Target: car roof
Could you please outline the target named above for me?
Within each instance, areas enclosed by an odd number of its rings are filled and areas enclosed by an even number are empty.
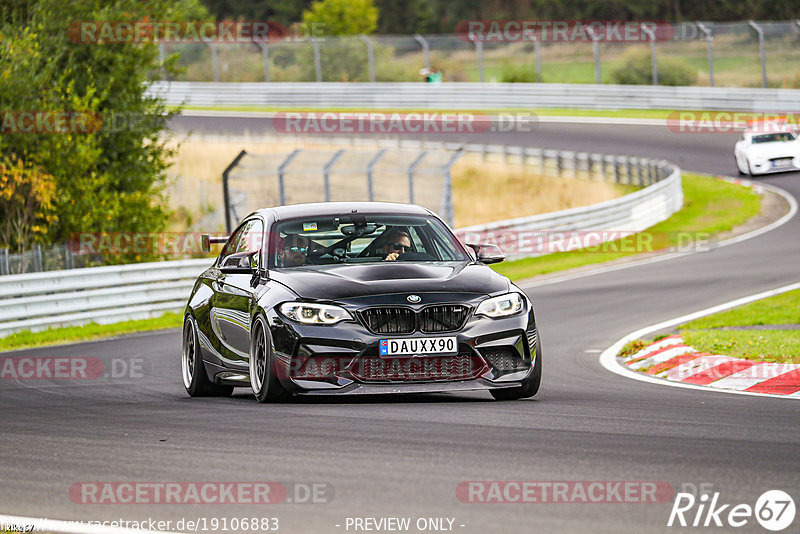
[[[383,202],[321,202],[319,203],[312,203],[288,205],[257,210],[257,213],[264,215],[272,214],[275,220],[280,220],[311,216],[327,216],[340,215],[344,213],[355,213],[403,215],[432,215],[431,211],[418,205]]]

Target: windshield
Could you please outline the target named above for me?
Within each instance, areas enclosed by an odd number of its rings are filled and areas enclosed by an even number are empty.
[[[467,261],[471,259],[457,239],[442,222],[432,217],[387,215],[346,215],[301,218],[284,221],[276,224],[274,234],[278,239],[272,239],[269,262],[270,266],[280,268],[341,263],[364,263],[390,261],[430,262],[435,261]]]
[[[794,134],[787,132],[779,133],[762,134],[753,136],[752,141],[753,144],[773,142],[779,142],[794,141],[795,139]]]

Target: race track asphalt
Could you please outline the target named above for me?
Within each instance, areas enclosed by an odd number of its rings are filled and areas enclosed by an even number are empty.
[[[534,400],[495,403],[487,393],[365,398],[303,398],[289,404],[258,405],[246,389],[229,399],[188,399],[180,380],[178,331],[148,333],[112,340],[17,352],[13,356],[92,356],[107,362],[136,362],[143,370],[135,376],[78,381],[4,380],[0,384],[0,452],[0,513],[64,519],[174,519],[198,517],[278,517],[281,533],[345,533],[346,517],[451,517],[457,532],[665,532],[672,504],[471,504],[458,501],[455,488],[462,481],[518,480],[535,481],[666,481],[679,491],[683,484],[711,484],[723,503],[752,505],[765,490],[781,489],[800,499],[800,401],[731,395],[646,384],[609,373],[598,364],[598,353],[632,330],[744,296],[800,281],[800,218],[796,216],[786,224],[761,236],[714,250],[526,289],[534,301],[544,350],[543,386]],[[734,173],[731,134],[676,134],[657,126],[545,124],[526,134],[485,134],[480,141],[666,158],[687,170],[729,175]],[[326,482],[333,486],[333,499],[325,504],[235,505],[78,504],[69,500],[69,487],[83,481],[276,481],[292,483]],[[174,128],[213,132],[259,131],[259,119],[185,117],[175,120]],[[800,198],[800,172],[759,178]],[[763,531],[753,519],[741,531]],[[800,518],[786,532],[797,532]]]

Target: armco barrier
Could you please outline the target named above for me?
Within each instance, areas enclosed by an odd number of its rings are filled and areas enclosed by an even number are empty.
[[[5,276],[0,276],[0,337],[22,330],[40,331],[50,327],[85,324],[89,322],[106,323],[151,317],[167,311],[180,311],[185,304],[197,275],[210,264],[209,258],[100,267]],[[494,145],[467,145],[459,148],[488,157],[516,158],[548,175],[596,179],[645,186],[638,191],[615,199],[584,207],[459,229],[457,234],[486,231],[563,230],[598,230],[639,231],[667,218],[682,206],[680,169],[668,162],[624,157]],[[441,145],[442,150],[455,147]]]
[[[155,82],[150,87],[150,93],[162,95],[169,105],[210,106],[258,106],[303,109],[341,108],[364,109],[526,109],[549,108],[605,109],[680,109],[721,111],[800,112],[800,89],[773,89],[623,85],[523,83],[337,83],[191,82]]]

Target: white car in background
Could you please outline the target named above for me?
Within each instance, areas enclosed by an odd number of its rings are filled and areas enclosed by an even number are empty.
[[[757,175],[778,172],[800,170],[800,142],[796,133],[787,129],[780,131],[747,131],[743,133],[741,138],[735,145],[734,153],[738,169],[741,174]]]

